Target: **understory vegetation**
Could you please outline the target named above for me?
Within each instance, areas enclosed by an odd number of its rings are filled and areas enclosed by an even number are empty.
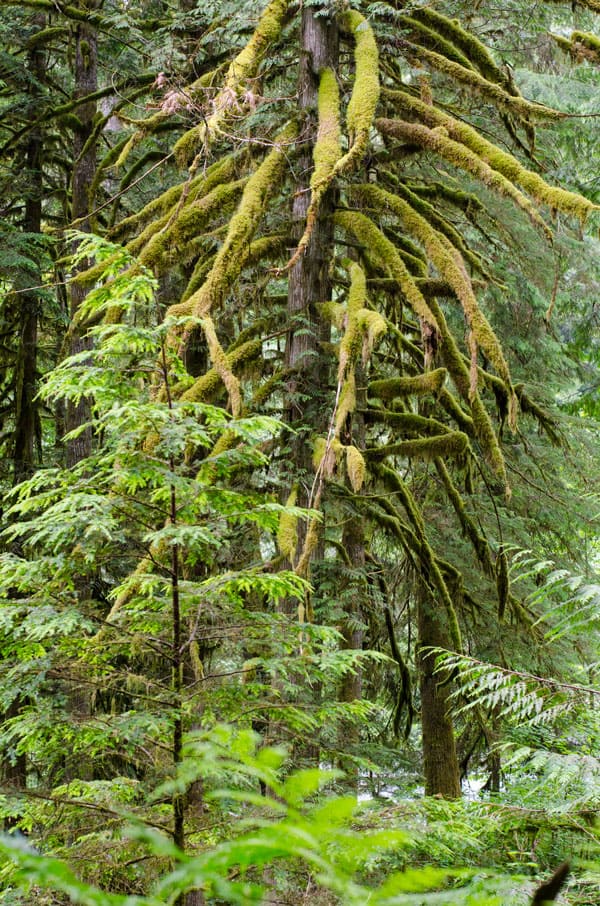
[[[0,531],[0,904],[125,906],[263,904],[598,904],[600,885],[600,683],[598,316],[600,196],[597,163],[598,2],[428,2],[185,0],[5,0],[0,32],[0,449],[2,453]]]

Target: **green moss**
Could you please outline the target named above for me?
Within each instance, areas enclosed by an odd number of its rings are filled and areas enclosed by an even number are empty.
[[[488,576],[492,576],[494,571],[489,548],[486,538],[480,533],[477,525],[468,513],[462,498],[450,476],[442,458],[436,458],[435,466],[461,526],[464,534],[470,541],[475,551],[479,561]]]
[[[287,512],[283,512],[280,517],[277,535],[277,543],[280,553],[288,559],[292,564],[296,556],[298,540],[298,518],[296,514]],[[298,488],[294,485],[286,502],[286,507],[294,507],[297,500]]]
[[[184,206],[177,217],[169,216],[166,223],[158,233],[154,232],[149,241],[139,248],[142,237],[127,246],[128,250],[134,255],[133,249],[129,246],[135,246],[139,262],[159,275],[171,264],[174,258],[181,260],[183,248],[188,241],[197,237],[218,217],[232,209],[245,184],[246,180],[238,180],[216,186],[211,192],[195,201]]]
[[[504,547],[501,546],[496,562],[496,580],[498,599],[498,619],[502,621],[505,611],[510,595],[510,584],[508,568],[508,559]]]
[[[311,197],[306,217],[306,225],[296,250],[287,266],[290,267],[296,262],[308,245],[317,219],[321,201],[334,179],[336,163],[341,159],[341,138],[339,118],[339,93],[336,76],[332,69],[326,68],[321,72],[318,96],[318,129],[313,151],[314,170],[310,181]]]
[[[493,472],[502,482],[508,495],[509,489],[504,458],[489,416],[482,402],[478,392],[471,392],[469,371],[449,329],[442,311],[436,300],[432,299],[430,303],[439,324],[441,342],[440,347],[440,354],[460,394],[470,405],[474,433],[481,444],[486,461]],[[444,394],[439,397],[442,404],[460,423],[461,411],[449,394]]]
[[[379,59],[377,43],[368,21],[356,10],[348,10],[342,17],[341,24],[353,34],[355,41],[355,81],[346,114],[346,119],[350,142],[349,150],[336,165],[336,172],[341,173],[347,171],[362,159],[367,149],[368,139],[380,94],[379,73]]]
[[[287,12],[288,0],[271,0],[262,14],[257,26],[249,41],[230,64],[222,86],[212,101],[213,113],[178,140],[173,149],[176,158],[181,165],[185,165],[194,156],[204,143],[210,141],[215,134],[220,132],[233,112],[239,115],[239,99],[249,80],[254,77],[270,43],[279,36]]]
[[[182,393],[175,394],[184,400],[199,402],[208,400],[222,385],[221,375],[215,366],[198,378],[191,387],[186,388]],[[227,368],[231,371],[242,363],[250,361],[262,355],[262,339],[254,339],[225,354]]]
[[[467,68],[473,68],[472,64],[468,58],[449,40],[436,30],[414,16],[408,15],[401,18],[402,23],[417,33],[418,43],[423,45],[442,54],[447,58]]]
[[[446,368],[439,368],[424,374],[407,377],[397,377],[373,381],[369,382],[368,391],[370,395],[385,400],[391,400],[399,396],[426,395],[426,394],[437,395],[440,391],[448,375]]]
[[[427,461],[431,461],[439,457],[446,459],[455,459],[462,462],[471,451],[468,438],[464,433],[456,431],[435,436],[402,441],[366,450],[369,461],[379,461],[389,456],[393,456],[412,460],[416,458]]]
[[[455,650],[460,651],[462,647],[461,633],[456,612],[452,598],[433,551],[427,539],[424,521],[415,500],[408,487],[395,470],[385,466],[378,466],[377,473],[388,490],[397,495],[406,511],[410,522],[413,527],[419,542],[419,557],[423,568],[424,578],[429,580],[437,591],[446,612],[451,640]]]
[[[182,304],[170,307],[169,313],[177,316],[189,314],[196,318],[204,318],[214,306],[222,304],[227,292],[239,275],[244,262],[244,250],[250,242],[263,214],[268,198],[277,189],[286,161],[286,147],[296,134],[296,126],[288,126],[278,137],[273,148],[258,168],[247,180],[238,208],[230,220],[224,242],[216,256],[210,272],[203,284]],[[185,331],[184,342],[189,338],[189,331]]]
[[[407,141],[438,154],[456,167],[470,173],[499,194],[508,197],[526,213],[534,225],[550,239],[553,236],[531,200],[519,190],[507,176],[496,170],[476,153],[466,146],[450,138],[444,126],[431,129],[426,126],[399,120],[377,120],[377,125],[381,131],[402,141]],[[459,248],[464,245],[461,239]]]
[[[345,230],[351,233],[368,248],[370,252],[388,274],[397,280],[408,303],[418,317],[422,318],[433,327],[436,328],[436,321],[429,306],[418,288],[393,244],[369,218],[357,211],[338,211],[335,216],[335,222]]]
[[[406,228],[424,245],[431,260],[442,277],[449,283],[461,304],[477,343],[483,349],[506,386],[509,394],[509,422],[514,426],[516,415],[516,400],[512,392],[512,384],[509,369],[500,345],[487,319],[479,307],[467,272],[459,252],[404,200],[375,186],[365,185],[359,188],[363,196],[381,209],[388,208],[401,218]]]
[[[352,488],[355,493],[359,492],[364,482],[366,475],[366,464],[362,454],[354,445],[349,445],[345,448],[346,458],[346,468],[349,480]]]
[[[369,408],[364,414],[365,421],[371,423],[379,423],[393,426],[395,435],[408,436],[416,435],[420,437],[448,433],[450,430],[446,425],[434,418],[422,416],[412,412],[396,412],[381,406],[374,408]]]
[[[186,202],[190,203],[194,200],[207,194],[220,184],[229,182],[236,177],[236,171],[239,167],[239,154],[232,154],[221,159],[191,180],[186,181],[168,189],[136,213],[118,223],[110,232],[111,239],[117,240],[125,234],[139,231],[143,224],[152,221],[147,238],[152,234],[151,228],[154,221],[160,221],[162,227],[166,221],[161,218],[171,216],[176,210],[184,194]]]
[[[584,222],[592,211],[600,208],[583,197],[566,190],[550,186],[538,174],[526,169],[509,153],[501,150],[482,136],[472,127],[451,117],[440,110],[422,102],[402,91],[393,91],[390,95],[397,107],[416,118],[432,130],[441,126],[446,130],[449,138],[464,145],[495,170],[514,183],[518,183],[540,203],[561,211]],[[394,122],[389,120],[378,120],[376,125]]]
[[[454,80],[468,86],[471,91],[479,94],[484,98],[491,100],[499,109],[516,116],[525,121],[533,120],[541,122],[562,119],[565,114],[547,107],[530,102],[518,95],[510,94],[501,86],[487,79],[478,73],[423,47],[406,42],[411,52],[421,61]]]
[[[473,65],[489,80],[504,86],[511,93],[517,93],[510,76],[506,73],[496,64],[487,47],[472,34],[461,27],[456,20],[450,19],[429,6],[424,6],[416,8],[411,14],[415,19],[427,25],[445,39],[455,51],[460,51],[468,61],[469,65]]]
[[[385,178],[392,183],[394,194],[403,198],[434,227],[443,235],[450,240],[474,269],[487,278],[491,277],[479,256],[470,250],[459,232],[446,218],[442,216],[436,208],[409,187],[402,183],[400,179],[388,171],[384,171]]]

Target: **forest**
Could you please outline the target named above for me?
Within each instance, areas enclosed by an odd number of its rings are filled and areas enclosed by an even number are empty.
[[[268,904],[331,906],[515,906],[600,904],[600,294],[600,0],[99,0],[1,0],[0,34],[0,906],[182,906]]]

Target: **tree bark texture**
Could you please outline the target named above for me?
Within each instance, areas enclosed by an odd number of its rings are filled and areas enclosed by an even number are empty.
[[[438,795],[448,799],[459,798],[461,794],[460,775],[452,720],[449,709],[450,687],[447,676],[442,673],[435,673],[435,655],[426,650],[431,647],[445,647],[447,643],[444,614],[441,607],[435,605],[424,586],[420,585],[417,592],[418,628],[418,662],[421,708],[423,758],[426,795]]]
[[[96,142],[92,139],[96,112],[96,101],[85,101],[76,109],[80,124],[74,139],[74,162],[71,195],[72,199],[71,216],[73,224],[78,230],[89,232],[91,201],[89,194],[96,168]],[[97,34],[94,26],[82,21],[77,25],[75,67],[75,97],[84,98],[97,90]],[[91,430],[88,428],[66,443],[66,463],[69,468],[91,454],[92,445]],[[83,396],[78,404],[67,402],[65,426],[68,433],[90,420],[90,400]],[[72,323],[87,293],[87,288],[74,282],[70,288],[70,314]],[[91,348],[89,340],[80,334],[76,326],[71,333],[70,354],[75,354]],[[83,0],[82,6],[91,11],[99,5],[97,0]],[[79,270],[85,270],[87,265],[83,261]]]

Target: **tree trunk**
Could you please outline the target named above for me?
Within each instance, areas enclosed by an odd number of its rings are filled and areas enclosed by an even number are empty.
[[[77,108],[77,114],[81,124],[75,135],[71,217],[74,226],[85,233],[90,231],[90,207],[89,188],[93,182],[96,166],[96,142],[92,140],[96,110],[96,101],[86,101]],[[95,27],[85,22],[77,24],[75,68],[75,97],[85,97],[97,90],[97,35]],[[91,429],[87,428],[76,437],[66,442],[66,463],[69,468],[90,455],[92,447]],[[90,415],[90,400],[83,396],[78,405],[67,402],[65,423],[66,431],[70,432],[89,421]],[[86,288],[74,282],[70,286],[70,316],[73,321],[87,293]],[[70,353],[75,354],[90,348],[90,341],[81,335],[79,329],[74,327],[71,336]],[[91,11],[99,6],[98,0],[82,0],[81,6]],[[79,270],[86,270],[87,264],[83,261]],[[73,251],[78,247],[75,243]]]
[[[448,677],[442,673],[435,673],[435,655],[426,650],[431,647],[445,647],[447,643],[445,616],[440,607],[436,607],[424,586],[420,584],[417,593],[419,648],[418,663],[420,688],[423,756],[426,796],[438,795],[448,799],[459,798],[461,794],[459,765],[457,756],[453,725],[449,709],[450,686]]]
[[[15,369],[15,422],[13,456],[13,475],[15,485],[29,476],[34,472],[35,444],[39,431],[39,420],[35,400],[37,389],[37,357],[39,297],[35,290],[19,295],[20,318],[19,322],[20,332]],[[43,181],[43,139],[41,127],[36,127],[30,132],[25,155],[25,165],[28,176],[28,189],[25,201],[25,212],[23,228],[26,233],[37,234],[41,233]],[[38,102],[38,85],[44,75],[44,55],[42,46],[35,45],[28,53],[28,68],[32,76],[31,91],[31,114],[34,119]],[[28,271],[25,276],[28,285],[39,285],[41,281],[41,271]],[[35,17],[35,23],[40,31],[44,28],[46,18],[43,14]]]

